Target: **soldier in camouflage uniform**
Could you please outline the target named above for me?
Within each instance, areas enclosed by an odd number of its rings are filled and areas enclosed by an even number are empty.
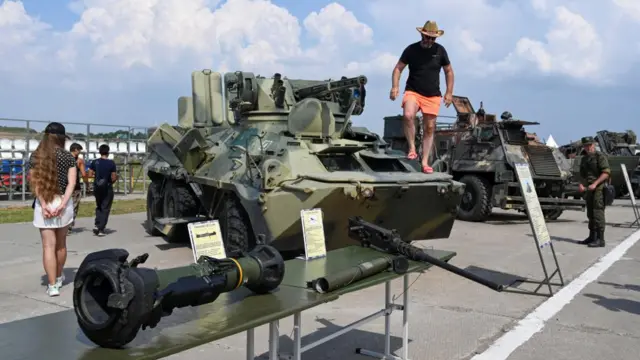
[[[586,153],[583,157],[580,164],[580,172],[581,182],[579,186],[580,192],[586,192],[586,197],[587,215],[589,222],[589,236],[584,240],[579,243],[586,244],[590,247],[605,247],[604,233],[605,227],[605,205],[603,189],[604,184],[610,175],[610,170],[607,156],[595,149],[595,142],[593,137],[584,137],[580,140]]]

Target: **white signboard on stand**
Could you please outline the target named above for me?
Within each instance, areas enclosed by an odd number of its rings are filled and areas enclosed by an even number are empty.
[[[308,260],[325,257],[326,255],[326,246],[323,222],[323,213],[321,209],[317,208],[316,209],[302,210],[301,213],[301,219],[305,249],[305,260]]]
[[[515,165],[521,189],[521,191],[530,221],[534,237],[539,247],[541,248],[549,244],[551,240],[537,194],[528,163],[517,163]]]
[[[640,226],[640,210],[637,208],[635,196],[629,177],[626,166],[625,164],[621,164],[622,171],[626,184],[627,188],[629,192],[630,199],[634,214],[635,218],[635,221],[629,226]]]
[[[197,222],[187,224],[194,258],[194,262],[197,262],[199,257],[203,255],[218,259],[222,259],[226,258],[226,252],[224,246],[220,225],[218,220],[211,220],[207,221]]]

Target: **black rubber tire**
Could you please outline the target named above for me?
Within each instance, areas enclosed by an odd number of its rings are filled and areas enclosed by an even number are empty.
[[[198,213],[198,203],[196,197],[191,191],[187,184],[173,181],[168,181],[165,188],[163,207],[165,217],[179,218],[186,217],[195,217]],[[182,224],[174,226],[167,236],[167,240],[171,243],[189,243],[190,240],[186,224]]]
[[[549,220],[551,221],[556,220],[563,214],[564,210],[562,209],[551,209],[547,210],[543,210],[543,213],[545,220]]]
[[[220,213],[219,220],[225,247],[225,251],[229,254],[237,251],[244,252],[248,251],[254,248],[256,243],[252,228],[244,209],[240,203],[234,195],[230,194],[225,197]]]
[[[147,193],[147,211],[146,209],[147,217],[145,227],[147,233],[152,236],[160,236],[163,234],[155,228],[154,223],[154,219],[158,218],[163,216],[162,189],[162,184],[158,182],[152,181],[148,188]]]
[[[469,196],[468,191],[471,191],[471,195],[473,198],[473,206],[469,209],[464,209],[462,202],[458,208],[458,219],[465,221],[480,222],[487,220],[492,211],[491,196],[491,185],[487,179],[474,175],[464,175],[459,181],[465,184],[465,192],[462,197]]]

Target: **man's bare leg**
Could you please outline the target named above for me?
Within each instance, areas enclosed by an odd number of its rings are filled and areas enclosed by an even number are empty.
[[[417,156],[415,145],[415,122],[416,116],[418,109],[418,105],[415,101],[411,100],[407,100],[404,105],[403,110],[403,122],[404,132],[408,145],[408,153],[407,157],[410,159],[414,159],[418,157]]]
[[[432,149],[435,130],[435,125],[437,116],[429,114],[423,114],[423,120],[424,128],[422,145],[423,145],[422,167],[424,172],[430,173],[434,171],[429,165],[429,158],[431,150]]]

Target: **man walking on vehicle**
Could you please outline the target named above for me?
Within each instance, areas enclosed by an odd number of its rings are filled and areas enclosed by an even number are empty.
[[[395,67],[392,76],[392,87],[390,93],[390,100],[395,100],[399,93],[399,82],[402,71],[408,64],[409,72],[402,101],[404,133],[409,145],[407,158],[411,160],[418,158],[415,147],[415,121],[418,110],[422,113],[424,128],[422,144],[422,172],[431,174],[433,170],[429,165],[429,157],[433,143],[436,121],[442,99],[446,107],[450,106],[452,101],[454,81],[454,73],[446,49],[441,45],[436,43],[436,39],[444,34],[435,21],[427,21],[424,26],[416,28],[421,35],[421,40],[406,47]],[[444,68],[446,83],[446,91],[443,100],[440,88],[440,70]]]

